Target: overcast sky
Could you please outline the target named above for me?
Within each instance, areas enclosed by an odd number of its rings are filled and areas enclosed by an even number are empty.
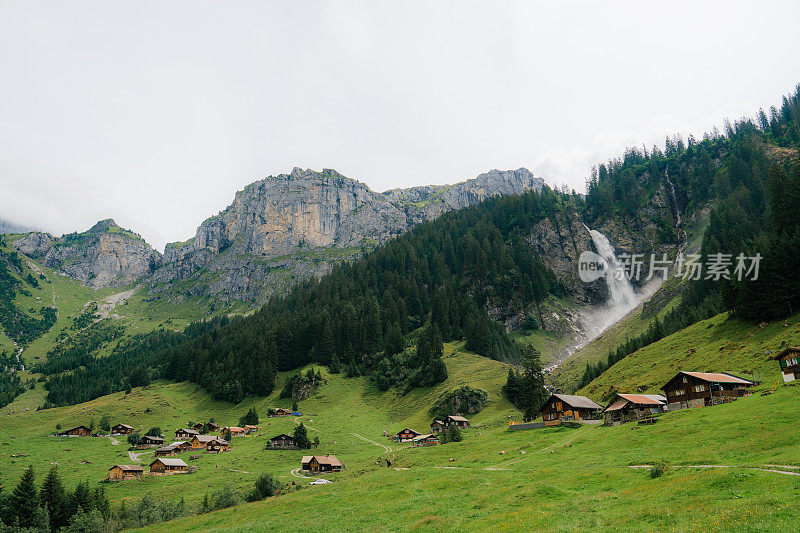
[[[620,154],[626,145],[663,145],[665,134],[698,134],[776,103],[800,81],[800,2],[610,2],[319,2],[0,1],[0,218],[43,228],[56,234],[89,228],[98,219],[110,217],[142,235],[154,246],[191,237],[200,221],[228,206],[238,188],[267,175],[288,172],[295,166],[314,169],[333,168],[378,190],[468,179],[486,170],[525,167],[552,183],[567,183],[580,191],[592,165]]]

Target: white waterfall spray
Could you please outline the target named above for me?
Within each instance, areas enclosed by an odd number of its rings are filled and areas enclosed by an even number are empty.
[[[668,167],[665,171],[665,177],[672,200],[675,211],[676,219],[676,229],[678,236],[678,250],[681,251],[687,242],[687,234],[683,226],[682,213],[681,213],[679,204],[677,200],[675,184],[671,180],[669,176],[669,170]]]

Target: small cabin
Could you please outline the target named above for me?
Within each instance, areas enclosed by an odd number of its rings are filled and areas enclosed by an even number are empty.
[[[181,450],[177,447],[171,444],[166,446],[162,447],[156,449],[154,453],[155,457],[165,457],[177,455]]]
[[[163,437],[146,435],[140,438],[138,446],[141,449],[153,447],[161,447],[164,445],[164,441]]]
[[[209,435],[195,435],[189,443],[190,450],[195,450],[199,449],[206,448],[209,443],[218,439],[220,437]]]
[[[666,402],[666,397],[661,395],[623,394],[619,393],[604,411],[604,419],[606,425],[617,425],[627,422],[640,420],[665,411],[667,407]]]
[[[436,435],[432,434],[427,434],[423,435],[419,435],[412,439],[412,443],[414,447],[423,446],[431,446],[436,445],[440,443],[439,439]]]
[[[231,426],[233,427],[225,427],[221,429],[220,434],[223,435],[227,432],[230,432],[231,437],[238,436],[242,436],[246,434],[246,430],[241,427]]]
[[[419,432],[410,428],[405,428],[397,433],[394,437],[394,442],[410,442],[422,434]]]
[[[170,446],[174,446],[178,451],[179,453],[187,450],[190,449],[190,443],[187,441],[175,441],[170,444]]]
[[[183,460],[175,458],[158,458],[150,464],[150,474],[167,475],[179,473],[186,473],[188,465]]]
[[[690,372],[682,371],[661,387],[667,399],[667,409],[673,411],[688,408],[692,408],[708,406],[731,402],[740,397],[750,394],[750,389],[755,386],[755,382],[727,373]]]
[[[293,436],[286,434],[282,434],[271,438],[268,447],[275,449],[297,449],[297,444]]]
[[[186,429],[182,428],[175,431],[175,439],[184,439],[189,440],[194,436],[200,434],[199,431],[192,429]]]
[[[580,396],[560,394],[551,394],[547,401],[541,407],[539,413],[542,416],[545,426],[554,426],[562,424],[563,422],[589,420],[593,419],[595,414],[602,411],[604,408],[592,400],[584,396]]]
[[[57,434],[60,436],[90,436],[91,432],[89,428],[85,426],[81,425],[66,430]]]
[[[192,429],[198,432],[202,431],[205,427],[205,424],[201,423],[196,423],[190,427]]]
[[[112,481],[119,481],[139,478],[144,475],[144,468],[139,465],[116,465],[110,468],[108,478]]]
[[[207,453],[219,453],[228,451],[230,446],[229,442],[223,439],[219,438],[215,438],[215,439],[207,443],[206,448]]]
[[[118,424],[112,427],[112,434],[124,435],[128,435],[134,432],[135,428],[129,425],[123,424]]]
[[[468,420],[462,416],[458,415],[449,415],[442,418],[433,420],[430,426],[431,430],[431,433],[443,433],[448,427],[469,428],[470,424]]]
[[[217,431],[221,428],[218,424],[211,422],[207,422],[205,425],[207,431],[210,432]]]
[[[276,408],[275,411],[275,416],[289,416],[293,415],[293,411],[289,409],[281,408]]]
[[[323,455],[321,456],[304,456],[301,461],[301,469],[310,472],[340,472],[343,465],[334,455]]]
[[[789,383],[794,381],[800,378],[800,348],[794,347],[790,347],[781,351],[772,358],[779,362],[784,382]]]
[[[244,429],[245,434],[247,435],[251,434],[255,432],[259,429],[258,426],[254,425],[245,425],[241,428]]]

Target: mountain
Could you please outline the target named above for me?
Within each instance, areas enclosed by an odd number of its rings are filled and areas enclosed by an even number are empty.
[[[58,270],[94,289],[100,289],[111,286],[124,286],[138,281],[151,274],[160,262],[160,254],[154,250],[137,234],[120,227],[110,218],[97,223],[86,232],[67,234],[57,238],[43,232],[31,232],[13,243],[18,250],[31,258],[40,259],[45,266]]]
[[[34,231],[34,228],[27,227],[4,219],[0,219],[0,234],[19,233],[23,233],[27,232]]]

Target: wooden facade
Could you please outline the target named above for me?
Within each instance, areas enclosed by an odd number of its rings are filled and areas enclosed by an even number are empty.
[[[297,444],[295,440],[291,435],[286,434],[282,434],[271,438],[269,443],[268,448],[275,449],[297,449]]]
[[[228,451],[230,446],[229,442],[220,438],[215,438],[214,440],[207,442],[206,449],[207,453],[219,453]]]
[[[108,479],[112,481],[119,481],[139,478],[144,475],[144,468],[139,465],[114,465],[109,471]]]
[[[323,456],[304,456],[301,461],[301,469],[310,472],[340,472],[343,465],[334,455],[325,455]]]
[[[432,434],[428,434],[424,435],[420,435],[411,440],[414,447],[423,446],[431,446],[436,445],[440,443],[439,439],[436,435]]]
[[[545,426],[554,426],[562,424],[563,422],[574,421],[578,422],[593,419],[595,414],[603,410],[602,406],[587,397],[561,394],[551,394],[550,398],[542,405],[539,412],[544,422]]]
[[[397,433],[394,437],[394,442],[411,442],[417,437],[421,435],[421,433],[414,430],[410,428],[405,428]]]
[[[220,430],[220,435],[224,435],[226,432],[230,432],[231,437],[237,436],[241,436],[246,434],[245,428],[232,426],[233,427],[225,427]]]
[[[199,431],[192,429],[186,429],[182,428],[175,431],[175,439],[184,439],[188,440],[195,436],[200,434]]]
[[[138,447],[141,449],[153,447],[161,447],[164,445],[164,441],[163,437],[159,437],[146,435],[141,438]]]
[[[448,428],[452,426],[460,428],[467,428],[471,427],[469,421],[461,415],[450,415],[439,419],[433,420],[430,426],[431,432],[435,434],[444,432]]]
[[[122,435],[128,435],[133,433],[135,429],[134,427],[124,424],[118,424],[112,427],[112,433]]]
[[[669,411],[715,405],[732,401],[739,397],[750,394],[749,389],[754,386],[754,382],[726,373],[710,373],[682,371],[661,387],[667,399],[667,403]]]
[[[784,382],[789,383],[794,381],[800,379],[800,348],[794,347],[789,347],[779,352],[773,359],[779,361],[780,366]]]
[[[173,445],[170,445],[159,448],[157,448],[154,453],[154,457],[167,457],[177,455],[181,450]]]
[[[640,420],[665,411],[666,409],[666,397],[661,395],[621,394],[617,394],[613,401],[608,405],[604,411],[604,419],[606,425],[615,425],[627,422]]]
[[[168,458],[158,458],[150,464],[150,473],[155,474],[166,475],[180,473],[186,473],[188,465],[182,459]]]
[[[90,436],[91,432],[88,427],[81,425],[66,430],[57,434],[63,436]]]
[[[207,448],[207,445],[211,442],[219,439],[219,437],[210,435],[195,435],[189,442],[189,448],[192,450]]]
[[[293,415],[293,411],[289,409],[281,408],[276,408],[275,411],[275,415],[273,416],[289,416]]]

